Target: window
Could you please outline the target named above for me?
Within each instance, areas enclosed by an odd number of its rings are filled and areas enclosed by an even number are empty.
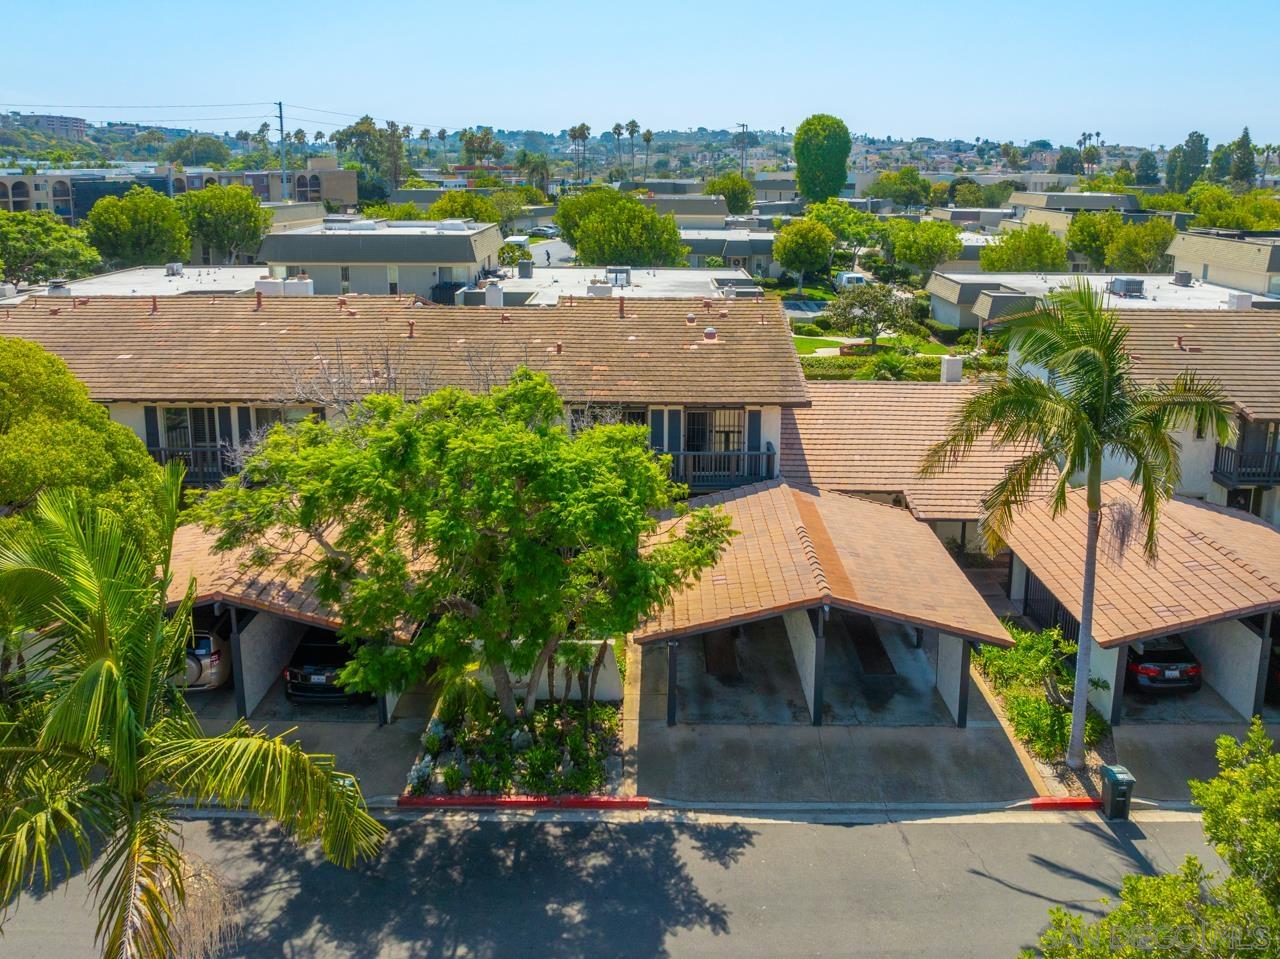
[[[163,421],[164,433],[164,445],[169,448],[181,449],[198,448],[216,448],[218,441],[216,418],[216,411],[212,408],[165,408]]]
[[[340,269],[340,293],[345,294],[350,292],[350,266],[342,266]]]
[[[291,424],[303,421],[313,413],[309,408],[291,407],[255,407],[253,412],[255,429],[261,430],[279,423]]]
[[[398,275],[398,265],[387,265],[388,291],[390,295],[398,295],[399,290]]]

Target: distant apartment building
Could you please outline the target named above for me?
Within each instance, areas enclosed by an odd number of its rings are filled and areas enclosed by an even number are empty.
[[[215,170],[210,168],[159,167],[156,172],[172,182],[171,193],[176,196],[211,186],[241,185],[249,187],[257,198],[265,202],[277,202],[287,199],[303,202],[323,202],[341,209],[353,208],[358,200],[356,171],[338,168],[336,158],[330,157],[310,157],[304,170],[288,171],[288,197],[286,197],[280,170],[240,171]]]
[[[19,124],[47,135],[69,140],[83,140],[87,132],[86,120],[82,118],[57,115],[31,114],[19,116]]]
[[[273,276],[290,277],[305,274],[313,280],[315,294],[416,294],[440,303],[453,304],[456,291],[478,279],[483,271],[495,268],[503,239],[498,225],[465,219],[433,221],[393,221],[368,219],[353,215],[329,215],[319,224],[267,235],[257,257],[268,265]]]

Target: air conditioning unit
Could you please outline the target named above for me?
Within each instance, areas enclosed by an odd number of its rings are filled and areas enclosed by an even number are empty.
[[[1252,308],[1253,297],[1250,293],[1233,291],[1228,293],[1226,302],[1228,310],[1236,311],[1247,310]]]
[[[1190,287],[1192,284],[1192,272],[1183,270],[1177,271],[1173,274],[1173,284],[1182,287]]]
[[[1110,283],[1110,292],[1114,295],[1125,297],[1143,297],[1144,281],[1138,278],[1114,277]]]
[[[169,277],[180,276],[183,274],[183,264],[180,262],[174,262],[165,264],[165,275]]]

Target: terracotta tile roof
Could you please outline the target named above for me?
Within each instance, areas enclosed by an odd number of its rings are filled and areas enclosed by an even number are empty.
[[[698,582],[676,594],[666,608],[633,632],[638,643],[696,633],[826,603],[831,605],[988,642],[1009,644],[1009,636],[929,527],[905,511],[879,503],[776,480],[689,500],[691,506],[719,506],[727,511],[737,532],[717,565],[704,573]],[[658,535],[683,521],[671,520]]]
[[[1158,531],[1158,560],[1154,565],[1146,561],[1140,541],[1133,542],[1121,557],[1109,546],[1105,525],[1100,549],[1093,636],[1104,648],[1227,618],[1237,618],[1280,607],[1280,531],[1246,514],[1178,496],[1162,507]],[[1080,618],[1087,517],[1083,488],[1070,492],[1067,511],[1054,519],[1048,499],[1033,502],[1018,514],[1006,538],[1011,548],[1075,618]],[[1127,501],[1137,510],[1138,498],[1128,479],[1104,483],[1103,502]]]
[[[625,317],[618,316],[622,298],[583,298],[551,308],[413,307],[411,299],[391,297],[325,297],[266,297],[258,311],[253,297],[161,297],[153,315],[151,298],[95,298],[52,306],[44,297],[0,313],[0,334],[31,339],[63,358],[97,401],[278,402],[296,392],[297,378],[317,377],[322,362],[333,363],[340,347],[350,366],[392,357],[402,380],[428,390],[447,385],[477,387],[523,364],[548,373],[568,402],[735,405],[804,404],[807,400],[806,386],[780,304],[773,300],[720,302],[709,313],[693,300],[625,299]],[[708,325],[718,331],[714,343],[703,339]],[[415,320],[415,337],[407,338],[409,319]],[[693,325],[685,323],[690,310],[697,314]]]
[[[342,624],[338,614],[319,602],[314,596],[314,583],[287,561],[292,556],[316,558],[319,548],[309,544],[300,550],[294,550],[292,542],[279,544],[274,562],[266,569],[249,568],[247,564],[251,549],[244,548],[221,553],[214,552],[215,533],[206,533],[198,525],[190,524],[178,528],[174,535],[172,558],[173,577],[168,594],[169,603],[181,602],[192,576],[196,581],[196,602],[203,603],[222,601],[335,629]]]
[[[1170,380],[1186,368],[1219,380],[1226,394],[1246,417],[1266,419],[1280,418],[1280,311],[1254,309],[1246,311],[1119,311],[1120,320],[1129,327],[1128,348],[1136,358],[1135,373],[1141,381]]]
[[[920,520],[979,520],[984,496],[1022,454],[1012,447],[997,448],[992,442],[978,443],[967,457],[941,476],[921,478],[917,469],[927,449],[945,435],[963,403],[983,387],[979,384],[963,383],[821,381],[809,383],[811,407],[783,410],[780,463],[782,476],[792,482],[845,492],[903,494],[912,513]],[[1046,477],[1043,486],[1046,493],[1053,479]]]

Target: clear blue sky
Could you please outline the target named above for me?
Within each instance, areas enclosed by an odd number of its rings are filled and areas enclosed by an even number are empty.
[[[287,127],[331,130],[346,118],[298,109],[296,105],[448,129],[472,125],[553,130],[586,120],[595,132],[633,117],[648,128],[792,128],[810,112],[834,112],[856,133],[1073,142],[1082,130],[1100,131],[1107,142],[1172,145],[1196,127],[1216,142],[1233,138],[1248,123],[1256,142],[1280,141],[1280,87],[1275,43],[1280,31],[1278,0],[1130,0],[1126,3],[950,2],[878,3],[825,0],[719,3],[691,0],[612,4],[574,0],[482,0],[478,3],[307,2],[284,4],[222,0],[210,8],[142,2],[109,5],[97,0],[62,0],[53,33],[39,41],[6,45],[0,108],[154,122],[222,131],[253,127],[275,109],[254,101],[285,100]],[[244,103],[253,106],[163,109],[159,106]]]

